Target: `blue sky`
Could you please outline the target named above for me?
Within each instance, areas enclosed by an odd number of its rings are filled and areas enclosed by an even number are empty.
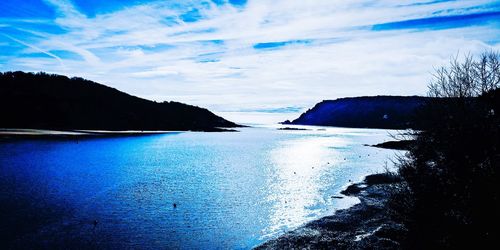
[[[424,94],[433,69],[446,64],[451,56],[461,53],[476,54],[489,49],[500,50],[500,1],[430,1],[369,1],[319,0],[303,1],[281,0],[266,1],[220,0],[207,1],[87,0],[1,0],[0,5],[0,71],[18,70],[31,71],[43,71],[87,78],[145,98],[161,101],[174,100],[206,107],[230,119],[246,122],[259,120],[276,121],[295,118],[298,114],[321,100],[349,96],[386,94],[403,95]]]

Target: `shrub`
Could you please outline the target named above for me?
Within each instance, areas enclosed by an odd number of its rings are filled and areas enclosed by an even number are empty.
[[[497,184],[500,155],[499,145],[500,139],[499,103],[500,97],[500,54],[493,52],[486,52],[477,59],[469,55],[461,62],[456,58],[452,59],[449,67],[437,68],[434,80],[429,86],[429,94],[437,98],[428,103],[418,114],[418,120],[425,129],[415,133],[415,144],[404,157],[400,159],[398,173],[404,181],[396,189],[389,204],[394,219],[405,224],[409,231],[409,236],[405,244],[406,248],[458,248],[467,243],[485,244],[495,241],[499,191]]]

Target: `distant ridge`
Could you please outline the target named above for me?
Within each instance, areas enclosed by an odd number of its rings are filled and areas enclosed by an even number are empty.
[[[364,97],[356,97],[342,98],[334,100],[325,100],[319,103],[304,113],[298,118],[292,121],[286,121],[282,124],[330,126],[364,128],[398,129],[415,128],[415,111],[432,98],[417,96],[366,96]]]
[[[0,107],[1,111],[0,128],[21,128],[62,129],[66,130],[77,129],[102,130],[172,130],[217,131],[223,128],[240,126],[216,115],[206,109],[176,102],[165,102],[159,103],[136,97],[107,86],[81,78],[69,78],[65,76],[42,73],[26,73],[20,71],[0,73]]]

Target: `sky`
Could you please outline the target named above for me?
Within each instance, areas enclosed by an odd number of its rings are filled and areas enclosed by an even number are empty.
[[[210,1],[184,0],[155,1],[137,0],[0,0],[0,71],[17,71],[44,72],[83,77],[147,99],[158,101],[178,101],[207,108],[224,117],[237,122],[250,123],[275,122],[296,118],[299,114],[323,100],[352,96],[387,95],[425,95],[434,70],[438,67],[446,65],[452,56],[481,53],[486,50],[500,50],[500,1],[485,1],[421,0],[417,1],[301,0],[214,0]]]

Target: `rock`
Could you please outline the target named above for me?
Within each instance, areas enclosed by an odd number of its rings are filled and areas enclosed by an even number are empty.
[[[355,195],[359,193],[364,189],[357,184],[353,184],[349,186],[344,190],[340,193],[347,196],[350,196]]]

